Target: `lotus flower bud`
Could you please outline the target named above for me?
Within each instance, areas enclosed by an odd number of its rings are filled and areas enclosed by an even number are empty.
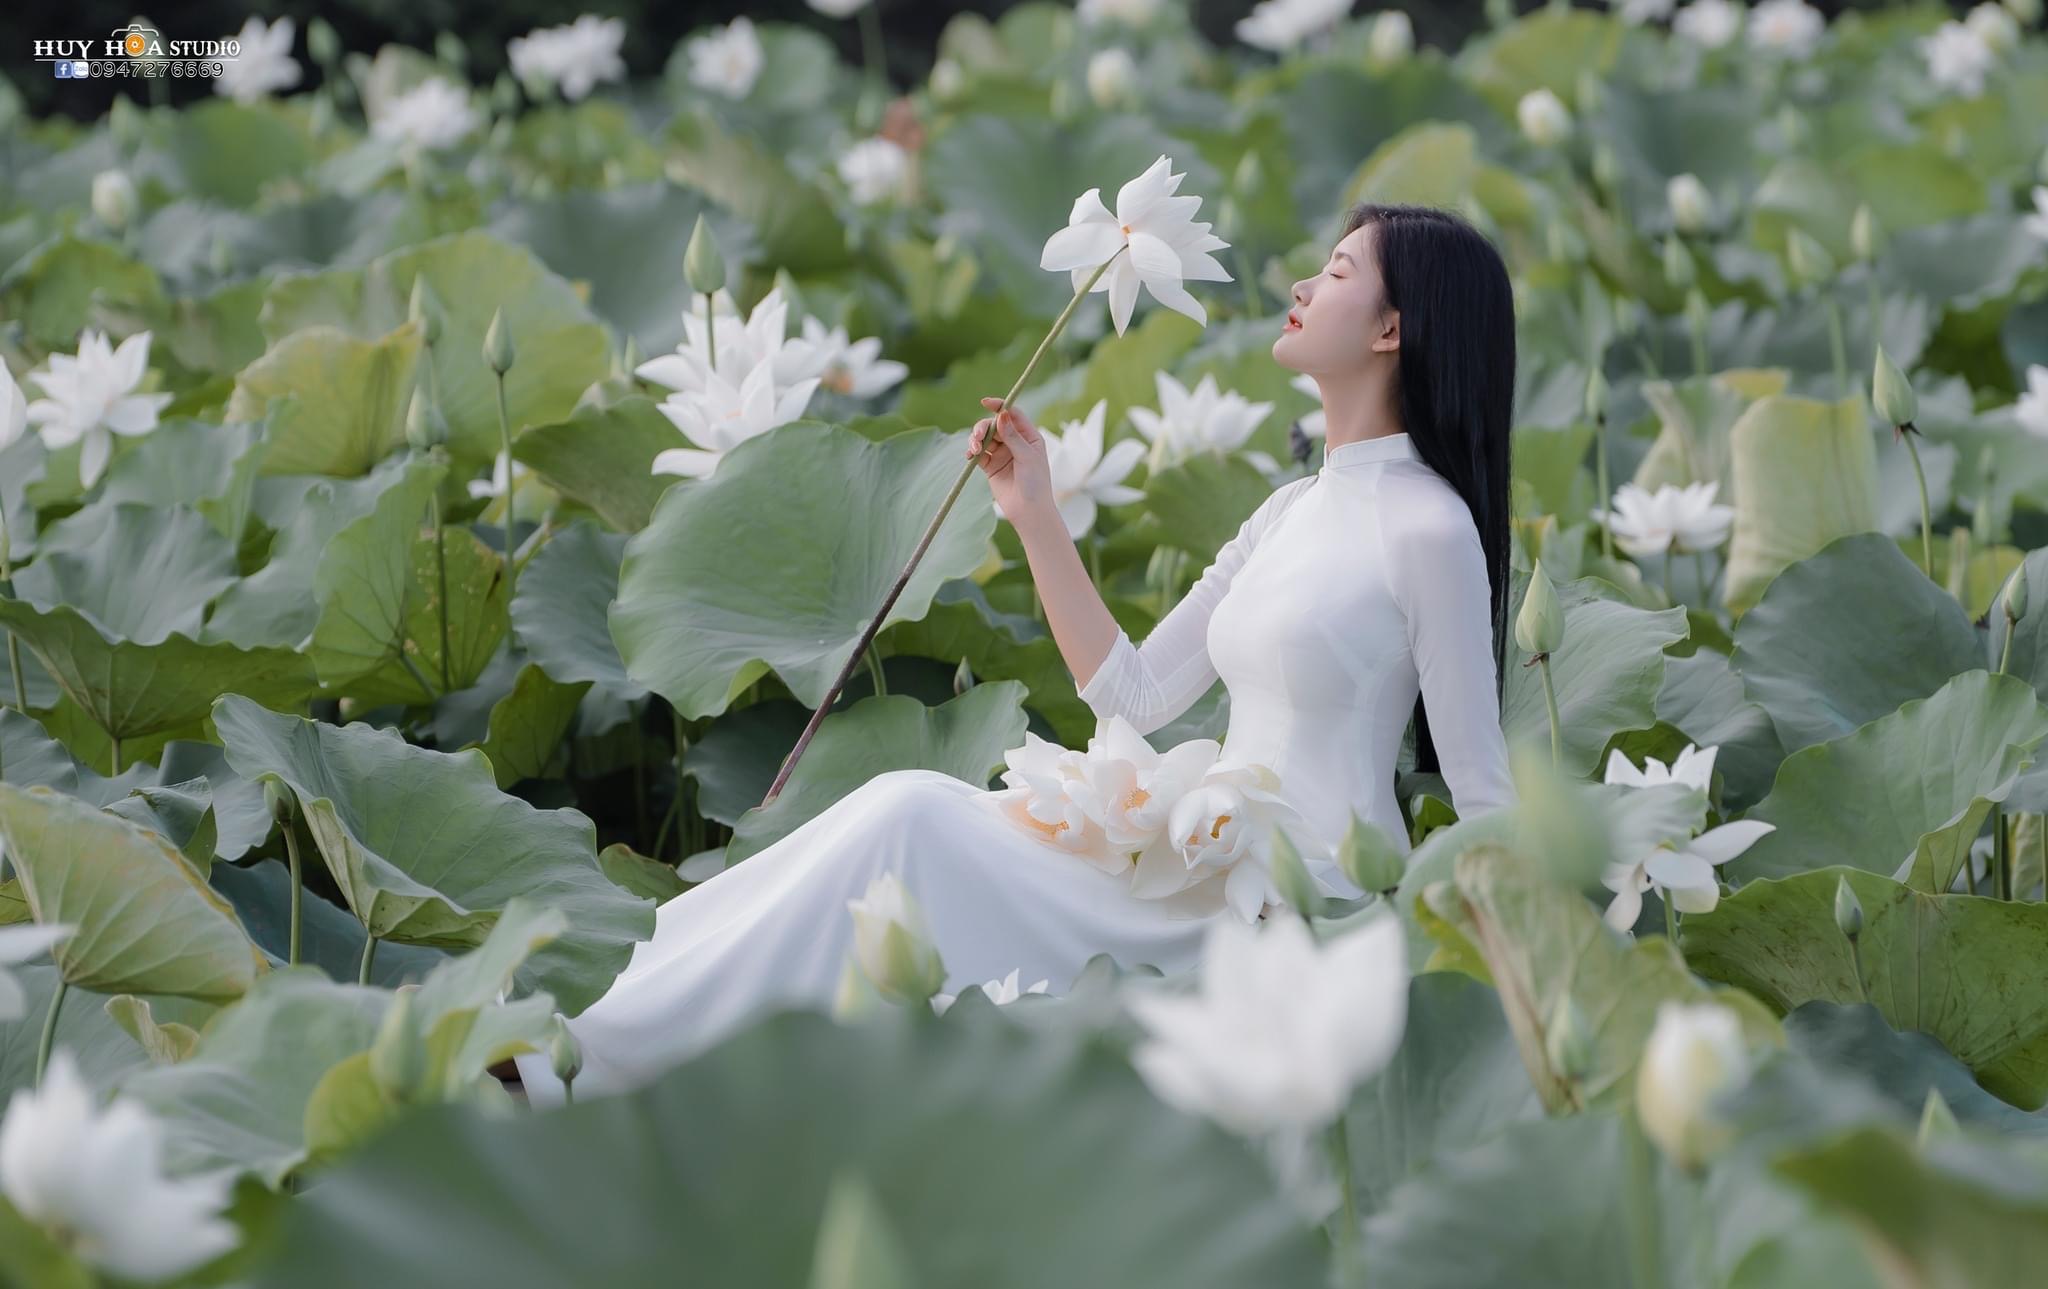
[[[1575,81],[1574,100],[1577,111],[1581,116],[1592,116],[1601,111],[1605,104],[1606,96],[1604,81],[1593,68],[1582,68]]]
[[[1788,232],[1786,249],[1789,266],[1797,280],[1809,284],[1817,284],[1831,279],[1835,272],[1834,260],[1823,245],[1803,230],[1795,227]]]
[[[452,32],[444,29],[437,34],[434,45],[436,59],[446,66],[459,72],[465,70],[468,62],[468,51],[462,40]]]
[[[1404,11],[1390,8],[1377,14],[1369,31],[1368,52],[1370,60],[1381,64],[1398,62],[1408,57],[1413,52],[1414,40],[1412,21]]]
[[[1621,167],[1618,156],[1610,143],[1602,139],[1595,143],[1592,152],[1592,175],[1595,183],[1603,192],[1612,193],[1618,188],[1621,171]]]
[[[2029,592],[2027,570],[2023,562],[2007,580],[2000,594],[1999,600],[2002,613],[2009,624],[2017,624],[2027,613]]]
[[[1684,307],[1684,311],[1689,325],[1704,331],[1710,320],[1711,309],[1703,292],[1696,285],[1688,290]]]
[[[516,351],[512,339],[509,326],[505,321],[502,306],[494,312],[484,340],[483,355],[488,366],[501,377],[511,370],[516,358]]]
[[[442,332],[442,308],[425,275],[415,277],[408,304],[408,318],[420,323],[424,344],[430,348],[438,342]]]
[[[96,174],[91,185],[90,205],[95,217],[110,230],[118,233],[129,226],[139,209],[139,199],[132,179],[123,170],[109,169]]]
[[[1132,100],[1137,77],[1137,67],[1130,54],[1120,46],[1111,46],[1098,51],[1090,57],[1086,68],[1085,77],[1090,96],[1099,108],[1111,110]]]
[[[1584,409],[1588,420],[1596,425],[1604,423],[1609,401],[1609,386],[1602,369],[1596,365],[1590,371],[1584,396]]]
[[[1522,605],[1516,619],[1515,636],[1518,647],[1527,653],[1534,655],[1548,654],[1561,646],[1565,628],[1564,612],[1540,560],[1534,565]]]
[[[1593,1036],[1581,1010],[1570,993],[1562,995],[1553,1011],[1545,1038],[1545,1052],[1552,1069],[1565,1080],[1576,1083],[1584,1079],[1593,1069],[1595,1053]]]
[[[963,694],[977,683],[967,658],[962,656],[953,676],[953,691],[956,696]]]
[[[965,74],[959,63],[954,59],[949,57],[936,60],[931,71],[929,83],[931,94],[939,100],[951,99],[964,88]]]
[[[854,954],[864,973],[882,995],[899,1002],[923,1003],[943,987],[947,971],[927,933],[921,909],[896,874],[885,871],[870,884],[863,897],[847,902],[854,924]]]
[[[1666,196],[1676,228],[1685,233],[1697,233],[1703,231],[1712,220],[1712,204],[1710,196],[1703,182],[1694,174],[1684,173],[1672,177],[1667,183]]]
[[[1936,1087],[1930,1086],[1923,1104],[1923,1111],[1916,1134],[1916,1145],[1924,1149],[1932,1142],[1960,1136],[1959,1124],[1951,1108]]]
[[[1679,1165],[1697,1170],[1727,1142],[1731,1129],[1717,1118],[1713,1108],[1715,1098],[1746,1083],[1750,1072],[1749,1052],[1738,1014],[1718,1002],[1683,1003],[1671,999],[1661,1003],[1637,1072],[1636,1110],[1646,1135]]]
[[[450,431],[445,417],[440,411],[436,402],[421,388],[415,388],[408,407],[405,429],[408,444],[417,451],[426,453],[448,441]]]
[[[1692,256],[1683,243],[1675,234],[1664,239],[1662,261],[1664,275],[1670,284],[1681,289],[1692,287],[1696,281],[1696,266]]]
[[[415,1098],[425,1087],[429,1072],[429,1053],[423,1037],[414,1021],[414,996],[419,986],[409,984],[400,987],[387,1007],[369,1052],[369,1067],[372,1080],[389,1099],[402,1103]]]
[[[1885,423],[1895,427],[1909,427],[1913,425],[1917,412],[1917,398],[1911,382],[1890,359],[1881,343],[1877,348],[1872,382],[1874,407]]]
[[[1337,854],[1339,868],[1349,881],[1366,891],[1386,894],[1397,888],[1405,875],[1406,861],[1380,827],[1354,814]]]
[[[1274,884],[1287,904],[1305,918],[1320,910],[1322,897],[1291,838],[1282,827],[1274,827],[1271,841],[1270,873]]]
[[[1847,939],[1854,940],[1859,936],[1864,926],[1864,913],[1857,895],[1845,876],[1839,876],[1833,902],[1834,919],[1838,929]]]
[[[1860,263],[1874,260],[1881,248],[1882,234],[1869,203],[1861,203],[1857,208],[1850,225],[1850,239],[1853,254]]]
[[[551,1068],[556,1077],[565,1083],[571,1083],[580,1073],[583,1067],[583,1051],[580,1043],[558,1018],[549,1045],[549,1053]]]
[[[264,780],[264,792],[266,808],[274,821],[288,827],[295,813],[296,799],[292,791],[275,779]]]
[[[706,219],[700,212],[686,248],[684,267],[686,281],[693,293],[701,295],[713,294],[726,285],[726,271],[724,259],[718,248],[715,237]]]
[[[1957,526],[1951,529],[1948,547],[1948,567],[1944,588],[1961,603],[1967,601],[1970,562],[1972,557],[1970,537],[1970,530],[1964,526]]]
[[[325,68],[335,62],[341,55],[341,42],[335,29],[323,18],[315,16],[308,24],[306,34],[308,55],[319,65]]]
[[[1564,142],[1572,134],[1573,122],[1569,111],[1555,93],[1546,88],[1538,88],[1523,95],[1517,104],[1517,119],[1523,134],[1538,147],[1554,147]]]

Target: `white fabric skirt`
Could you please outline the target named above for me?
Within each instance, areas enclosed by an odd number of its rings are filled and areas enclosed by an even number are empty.
[[[1064,994],[1091,957],[1106,952],[1126,969],[1145,962],[1172,976],[1196,965],[1209,920],[1130,893],[1128,875],[1110,874],[1015,825],[999,812],[996,793],[935,770],[902,768],[875,776],[779,841],[662,904],[653,937],[636,945],[628,966],[604,995],[567,1024],[583,1051],[583,1067],[574,1085],[579,1098],[636,1087],[767,1013],[783,1007],[830,1008],[854,937],[848,906],[880,872],[895,871],[921,906],[948,973],[949,994],[1018,970],[1020,988],[1046,978],[1051,993]],[[531,1105],[562,1103],[563,1089],[544,1053],[514,1058]]]

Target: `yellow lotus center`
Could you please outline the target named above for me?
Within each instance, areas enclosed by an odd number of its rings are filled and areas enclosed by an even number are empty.
[[[1220,838],[1220,831],[1223,825],[1230,821],[1232,816],[1225,814],[1217,817],[1210,831],[1211,839]]]

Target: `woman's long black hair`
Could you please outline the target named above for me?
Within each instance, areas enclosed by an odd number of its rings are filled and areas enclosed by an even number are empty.
[[[1510,569],[1510,446],[1516,358],[1515,320],[1510,276],[1498,251],[1485,236],[1454,211],[1420,205],[1360,203],[1348,211],[1341,237],[1368,223],[1376,225],[1371,240],[1388,305],[1401,314],[1397,414],[1422,460],[1446,479],[1464,500],[1478,527],[1490,580],[1497,701],[1503,700]],[[1417,770],[1441,771],[1421,696],[1415,707]]]

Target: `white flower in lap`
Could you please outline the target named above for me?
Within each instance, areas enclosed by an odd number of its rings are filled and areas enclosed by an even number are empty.
[[[1098,767],[1075,790],[1091,817],[1100,824],[1112,845],[1131,856],[1168,842],[1169,815],[1176,802],[1201,781],[1221,755],[1221,744],[1213,739],[1190,739],[1164,752],[1159,752],[1119,713],[1098,723],[1098,731],[1086,750]]]
[[[1005,751],[1006,768],[1001,777],[1007,787],[994,795],[994,803],[1012,823],[1111,874],[1123,872],[1130,867],[1129,851],[1115,848],[1090,806],[1108,796],[1108,786],[1090,786],[1090,778],[1104,769],[1104,763],[1092,760],[1087,752],[1067,748],[1027,731],[1025,745]]]
[[[1256,921],[1267,905],[1284,902],[1269,873],[1274,829],[1282,826],[1305,854],[1320,844],[1310,823],[1279,795],[1279,777],[1269,766],[1227,758],[1218,759],[1199,783],[1176,802],[1169,817],[1167,845],[1150,848],[1139,860],[1132,891],[1141,898],[1159,898],[1200,891],[1207,901],[1226,905],[1246,922]]]

